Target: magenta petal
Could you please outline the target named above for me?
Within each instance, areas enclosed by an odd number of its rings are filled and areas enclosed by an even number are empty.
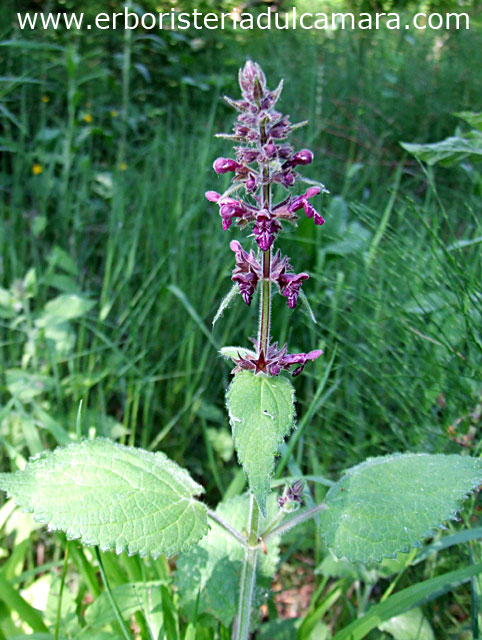
[[[321,356],[323,353],[323,351],[321,350],[313,350],[306,354],[306,358],[310,360],[314,360]]]
[[[325,219],[319,214],[315,211],[314,214],[314,223],[317,225],[322,225],[325,223]]]
[[[300,209],[304,206],[304,197],[299,196],[299,197],[294,198],[290,205],[289,206],[289,211],[291,212],[295,212]]]
[[[313,154],[309,149],[304,149],[294,154],[293,158],[294,164],[305,165],[312,163],[313,159]]]
[[[233,239],[230,243],[230,249],[236,253],[241,252],[243,251],[242,247],[238,241],[234,240]]]
[[[312,187],[308,188],[305,194],[305,198],[311,198],[320,193],[321,189],[320,188],[315,186],[316,187]]]
[[[205,196],[209,201],[214,202],[218,202],[221,197],[222,196],[218,193],[214,191],[207,191],[205,194]]]
[[[222,217],[222,226],[225,231],[231,226],[232,222],[232,217]]]
[[[239,167],[238,163],[232,159],[220,157],[215,160],[213,164],[213,168],[217,174],[222,174],[227,172],[234,171]]]

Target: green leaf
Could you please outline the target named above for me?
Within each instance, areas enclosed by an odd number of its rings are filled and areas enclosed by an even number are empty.
[[[348,224],[341,239],[325,244],[322,249],[323,253],[338,255],[347,255],[353,253],[361,252],[368,244],[372,236],[371,232],[365,227],[356,221],[355,221]]]
[[[206,507],[192,497],[203,492],[203,488],[192,480],[187,472],[160,452],[154,453],[117,444],[105,439],[95,439],[73,444],[33,458],[22,471],[11,474],[0,474],[0,488],[7,492],[26,511],[33,512],[35,520],[47,525],[50,530],[63,530],[69,539],[81,539],[84,544],[99,545],[102,550],[115,549],[118,554],[127,549],[129,554],[149,555],[156,557],[162,554],[170,555],[186,550],[208,532]]]
[[[157,607],[161,606],[160,588],[164,581],[152,581],[150,582],[128,583],[112,587],[112,594],[117,605],[124,619],[128,619],[137,611],[152,611]],[[85,619],[88,625],[94,628],[100,628],[115,621],[115,613],[111,604],[108,593],[104,591],[86,610]]]
[[[430,624],[423,614],[420,608],[414,608],[379,625],[379,629],[388,633],[396,640],[435,640],[434,632]]]
[[[207,536],[200,541],[198,545],[177,559],[176,582],[181,603],[187,617],[193,617],[195,610],[199,592],[198,614],[211,613],[226,626],[230,625],[237,611],[238,594],[244,550],[240,544],[215,522],[210,522],[210,530]],[[268,554],[259,553],[257,580],[257,599],[260,604],[266,592],[269,588],[279,560],[279,538],[274,538],[266,544]],[[218,505],[216,512],[222,519],[239,531],[243,530],[248,522],[249,508],[249,496],[245,494],[234,498]],[[260,529],[273,519],[279,510],[275,494],[271,494],[267,502],[268,519],[261,518]]]
[[[330,489],[326,497],[328,508],[320,514],[322,536],[338,557],[346,556],[351,562],[379,561],[385,557],[393,557],[398,552],[421,546],[421,540],[432,535],[444,522],[454,518],[462,500],[482,483],[482,460],[466,456],[417,454],[407,453],[369,459],[365,462],[348,470],[341,480]]]
[[[439,163],[443,166],[449,166],[466,159],[476,162],[482,160],[482,133],[476,130],[473,130],[461,136],[453,136],[436,143],[424,144],[400,143],[403,148],[420,160],[430,165]]]
[[[54,387],[54,381],[51,377],[40,374],[33,374],[21,369],[10,369],[6,371],[6,379],[7,387],[12,396],[23,402],[29,402],[38,395],[50,390]]]
[[[46,326],[52,322],[52,317],[54,317],[59,321],[69,320],[83,316],[95,305],[95,301],[86,298],[77,294],[63,294],[46,303],[41,316],[36,321],[36,325],[40,327]]]
[[[241,371],[235,377],[227,392],[227,404],[234,440],[239,460],[247,474],[250,488],[256,499],[263,514],[266,515],[266,497],[270,490],[270,479],[274,470],[274,459],[284,438],[293,428],[295,416],[293,386],[287,378],[279,376],[269,377],[263,374],[255,375],[248,371]]]
[[[79,272],[77,265],[69,254],[58,246],[55,246],[48,256],[48,260],[51,267],[58,267],[62,269],[66,272],[74,276],[77,276]],[[55,132],[61,135],[61,131],[56,129]]]
[[[368,612],[335,634],[332,640],[362,640],[372,630],[378,627],[382,622],[411,609],[416,606],[420,606],[448,592],[452,591],[469,580],[482,572],[482,564],[477,564],[453,571],[419,583],[402,590],[376,605],[371,607]]]
[[[40,612],[34,608],[19,594],[18,590],[13,587],[7,579],[0,575],[0,600],[7,608],[16,612],[22,621],[30,626],[33,631],[48,632],[48,628],[43,621]]]
[[[10,291],[0,287],[0,317],[6,319],[13,318],[16,314],[15,306],[15,301]]]
[[[224,358],[229,359],[239,359],[240,356],[245,357],[248,355],[256,356],[255,352],[249,349],[243,347],[230,346],[221,348],[219,352]]]
[[[206,428],[206,434],[207,438],[213,449],[224,462],[229,462],[233,456],[234,450],[234,446],[232,437],[228,430],[223,428]]]
[[[482,112],[476,112],[464,111],[453,114],[456,116],[464,120],[472,127],[482,132]]]

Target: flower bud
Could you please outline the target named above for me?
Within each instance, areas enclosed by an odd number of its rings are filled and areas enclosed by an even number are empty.
[[[307,165],[313,163],[313,154],[309,149],[304,149],[294,154],[292,159],[293,163],[293,166],[298,165]]]
[[[266,155],[268,158],[272,158],[276,155],[277,151],[277,148],[275,144],[271,143],[264,145],[264,150]]]
[[[220,157],[215,160],[213,164],[213,168],[217,174],[223,174],[227,172],[235,171],[239,166],[237,162],[231,159],[227,158]]]
[[[255,178],[251,173],[245,183],[246,190],[250,192],[254,191],[256,189],[257,183]]]
[[[208,191],[205,193],[205,197],[211,202],[217,202],[220,200],[221,196],[220,194],[214,191]]]

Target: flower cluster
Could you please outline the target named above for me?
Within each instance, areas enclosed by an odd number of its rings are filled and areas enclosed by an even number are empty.
[[[252,249],[248,255],[238,241],[231,241],[230,248],[235,252],[236,268],[233,270],[232,281],[237,282],[242,296],[246,304],[250,305],[253,295],[258,283],[263,277],[263,272],[262,267]],[[308,274],[303,272],[298,274],[292,273],[288,257],[282,257],[281,252],[278,250],[273,259],[271,265],[269,278],[273,282],[277,284],[282,295],[287,298],[287,303],[290,308],[295,308],[300,290],[303,281],[309,278]]]
[[[326,190],[323,186],[304,179],[296,168],[312,164],[313,154],[308,148],[297,151],[285,140],[294,129],[304,123],[293,125],[289,117],[281,114],[275,107],[282,91],[282,81],[273,92],[267,88],[264,73],[256,63],[248,61],[238,75],[242,96],[238,101],[226,97],[227,103],[239,111],[232,134],[219,134],[234,141],[234,158],[218,157],[212,166],[217,174],[233,173],[232,185],[224,194],[208,190],[205,198],[218,205],[223,229],[227,230],[234,224],[241,228],[249,226],[259,249],[258,255],[252,250],[246,251],[238,241],[232,241],[230,246],[235,255],[235,267],[231,278],[237,285],[245,303],[250,305],[257,287],[263,283],[275,283],[290,309],[296,306],[302,284],[310,276],[303,272],[297,274],[292,270],[289,259],[278,250],[275,255],[270,255],[273,245],[285,222],[296,225],[300,209],[317,225],[323,225],[324,219],[309,200]],[[308,360],[313,360],[322,354],[318,350],[303,354],[287,354],[286,345],[278,349],[277,344],[269,345],[269,338],[260,336],[257,345],[257,353],[235,359],[236,370],[245,369],[276,375],[296,365],[293,375],[300,373]],[[302,195],[293,195],[290,190],[298,180],[313,184]],[[289,194],[279,202],[273,202],[273,185],[281,185]]]
[[[301,504],[304,491],[304,483],[302,480],[298,480],[284,490],[283,495],[278,497],[278,503],[281,509],[290,503]]]
[[[225,196],[211,190],[206,193],[207,199],[218,204],[224,230],[229,228],[236,218],[236,224],[243,227],[249,223],[253,223],[253,234],[260,249],[264,252],[271,247],[281,229],[283,221],[296,222],[298,209],[304,208],[305,214],[320,226],[325,221],[308,200],[324,190],[323,185],[310,187],[302,196],[290,196],[275,206],[266,201],[265,190],[268,185],[281,184],[288,190],[302,177],[296,172],[296,167],[310,164],[313,160],[312,151],[305,149],[295,152],[292,146],[284,141],[297,125],[292,125],[288,116],[284,116],[274,108],[281,93],[282,81],[274,92],[267,89],[265,76],[258,64],[248,61],[238,76],[243,98],[239,100],[225,99],[239,112],[233,134],[224,135],[236,142],[235,159],[221,157],[216,159],[213,166],[217,174],[234,173],[233,182],[234,186]],[[249,203],[239,197],[235,199],[228,194],[243,187],[254,203]]]
[[[262,372],[273,376],[278,375],[283,370],[290,371],[294,378],[301,373],[309,360],[314,360],[323,354],[321,350],[313,350],[307,353],[288,354],[286,344],[278,350],[278,343],[274,342],[273,344],[269,345],[265,354],[263,351],[257,353],[247,350],[243,353],[237,353],[238,357],[233,359],[236,365],[232,372],[234,373],[243,370],[250,370],[256,374]],[[251,338],[252,342],[257,346],[257,341]],[[293,365],[298,365],[294,370],[290,370]]]

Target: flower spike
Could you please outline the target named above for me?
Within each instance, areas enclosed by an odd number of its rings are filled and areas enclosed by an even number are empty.
[[[306,353],[288,354],[286,345],[278,349],[276,342],[271,343],[269,310],[271,305],[270,282],[277,285],[289,308],[295,309],[303,282],[309,278],[307,272],[294,273],[288,257],[272,249],[286,222],[296,225],[299,210],[303,209],[306,216],[320,226],[325,221],[309,200],[323,191],[320,186],[311,186],[301,195],[293,196],[289,192],[299,179],[303,180],[296,169],[313,163],[313,152],[307,148],[296,151],[286,140],[293,130],[301,125],[293,125],[289,117],[274,109],[283,87],[282,81],[273,92],[268,89],[265,76],[260,66],[249,59],[239,73],[239,81],[242,97],[237,100],[226,97],[226,102],[238,112],[232,134],[217,134],[235,140],[234,158],[218,157],[213,164],[214,171],[219,175],[233,172],[232,187],[222,195],[215,191],[206,191],[206,199],[218,205],[223,229],[251,227],[257,250],[246,251],[236,239],[229,245],[235,256],[235,265],[232,276],[245,303],[249,306],[258,287],[261,291],[260,333],[255,343],[256,351],[243,352],[234,358],[235,372],[244,369],[251,370],[255,374],[278,375],[284,370],[298,376],[307,362],[320,356],[322,351],[316,350]],[[276,183],[288,191],[288,195],[277,202],[273,202],[272,187]]]

